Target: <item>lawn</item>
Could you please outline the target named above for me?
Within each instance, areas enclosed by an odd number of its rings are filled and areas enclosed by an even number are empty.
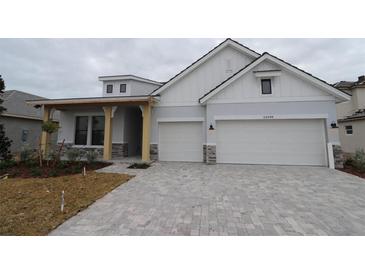
[[[86,176],[79,174],[66,176],[45,178],[12,178],[4,180],[0,180],[0,235],[46,235],[51,231],[68,219],[94,202],[118,186],[128,181],[132,177],[125,174],[98,173],[93,171],[89,171]],[[64,211],[61,213],[61,192],[64,191]]]

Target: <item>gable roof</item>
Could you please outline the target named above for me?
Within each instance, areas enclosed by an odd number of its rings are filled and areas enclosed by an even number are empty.
[[[3,97],[4,101],[3,105],[6,109],[6,111],[2,113],[5,115],[15,115],[38,119],[36,118],[42,118],[41,109],[36,109],[26,104],[26,101],[29,100],[46,99],[43,97],[37,96],[32,94],[16,90],[8,90],[4,92]]]
[[[326,91],[337,98],[339,102],[350,100],[350,95],[334,87],[330,84],[295,66],[277,57],[265,52],[259,57],[228,78],[211,90],[204,95],[199,99],[199,103],[204,103],[216,94],[222,90],[233,82],[238,79],[250,70],[265,60],[269,60],[283,67],[299,76],[304,79],[309,81],[314,84],[321,87]]]
[[[352,82],[350,81],[341,81],[334,84],[333,86],[339,89],[344,90],[348,90],[359,87],[365,87],[365,75],[361,75],[363,76],[359,76],[357,81]]]
[[[210,58],[227,46],[230,46],[255,58],[259,57],[261,55],[260,54],[249,48],[230,38],[229,38],[224,41],[215,47],[207,53],[197,60],[180,72],[174,76],[169,80],[163,84],[163,85],[152,92],[151,95],[157,95],[170,86],[205,62]]]
[[[6,90],[2,96],[4,100],[3,105],[7,110],[0,115],[6,117],[11,117],[28,119],[39,120],[43,120],[43,112],[42,108],[36,108],[28,104],[27,105],[27,101],[32,100],[47,100],[47,98],[35,95],[21,91],[17,90]],[[53,115],[53,120],[59,120],[59,112],[55,111]]]

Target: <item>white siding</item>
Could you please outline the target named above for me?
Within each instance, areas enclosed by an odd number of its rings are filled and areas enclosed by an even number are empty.
[[[230,47],[226,47],[193,71],[172,85],[161,93],[161,101],[159,105],[197,105],[200,97],[226,79],[233,73],[245,66],[254,59]]]
[[[131,94],[132,96],[147,95],[151,93],[160,86],[161,85],[159,85],[148,83],[137,81],[131,81]]]
[[[132,96],[147,95],[159,87],[159,85],[155,84],[149,83],[133,80],[113,80],[111,81],[103,81],[103,90],[102,94],[104,97],[127,96]],[[126,92],[121,94],[120,89],[120,85],[122,84],[126,84]],[[113,92],[111,93],[107,93],[107,85],[113,85]]]
[[[294,97],[304,101],[307,98],[311,98],[316,97],[316,99],[320,99],[321,97],[328,100],[335,99],[326,92],[321,90],[312,84],[299,78],[292,73],[287,71],[275,64],[273,64],[268,61],[265,61],[249,71],[217,94],[208,101],[208,103],[242,102],[252,101],[252,100],[260,102],[274,101],[279,99],[283,101],[288,100],[288,101],[293,100]],[[272,95],[261,95],[261,78],[256,77],[253,72],[256,71],[262,71],[265,70],[281,70],[281,76],[275,77],[272,78]]]

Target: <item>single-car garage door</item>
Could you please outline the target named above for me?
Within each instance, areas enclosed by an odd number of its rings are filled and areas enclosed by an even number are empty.
[[[159,161],[178,161],[199,162],[203,162],[203,131],[202,122],[159,122],[159,142],[158,146],[159,152]]]
[[[318,119],[309,119],[307,120],[243,120],[217,121],[217,142],[216,146],[218,163],[268,164],[297,165],[327,166],[325,129],[324,126],[324,120]]]

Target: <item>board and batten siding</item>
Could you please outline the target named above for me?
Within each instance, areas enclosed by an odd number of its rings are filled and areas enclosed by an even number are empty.
[[[245,102],[256,101],[267,102],[276,100],[285,101],[290,101],[296,98],[298,101],[313,100],[313,96],[321,100],[336,100],[326,92],[321,90],[317,87],[307,81],[301,79],[292,73],[283,69],[279,66],[268,61],[265,61],[249,71],[241,77],[222,90],[208,101],[208,104],[232,102]],[[261,78],[255,76],[254,71],[264,71],[266,70],[280,70],[281,75],[276,77],[272,77],[272,95],[261,95]]]
[[[223,81],[228,77],[242,68],[251,62],[253,58],[238,51],[228,46],[217,53],[211,58],[191,72],[163,91],[161,93],[160,103],[158,105],[162,106],[187,105],[199,105],[198,101],[200,97]]]

